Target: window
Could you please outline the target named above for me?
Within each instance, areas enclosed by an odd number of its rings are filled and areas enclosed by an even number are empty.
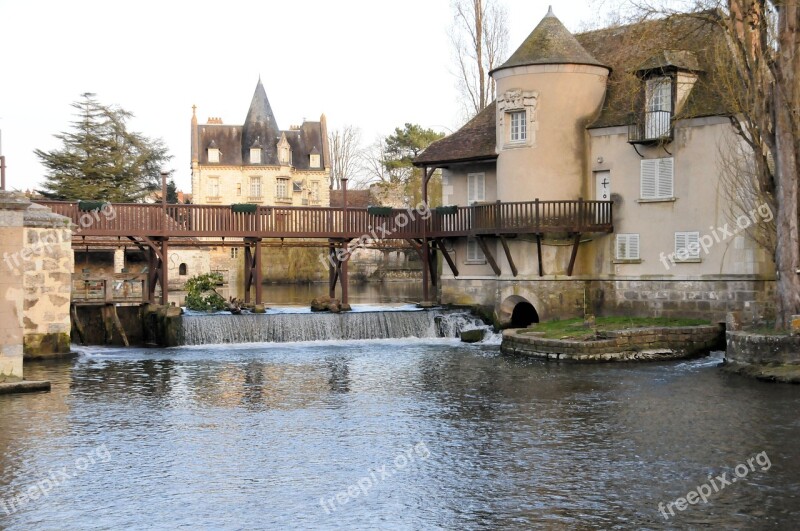
[[[187,274],[187,264],[183,263],[182,262],[179,266],[179,275],[182,276],[186,276]]]
[[[219,181],[219,177],[209,177],[208,182],[208,195],[209,199],[218,199],[220,195]]]
[[[208,148],[208,162],[211,163],[219,163],[220,161],[220,150],[217,148]]]
[[[320,192],[319,181],[311,181],[310,186],[310,192],[311,200],[317,204],[320,200]]]
[[[650,200],[663,200],[672,199],[674,195],[673,184],[673,158],[663,158],[661,159],[650,159],[641,161],[641,172],[640,176],[641,190],[641,199]]]
[[[255,198],[262,198],[261,178],[259,177],[250,177],[250,197]]]
[[[284,135],[281,139],[278,144],[278,153],[279,163],[282,165],[291,165],[292,161],[292,154],[290,145]]]
[[[676,261],[694,261],[700,259],[699,232],[675,232],[675,252],[674,256]]]
[[[639,234],[616,234],[616,260],[640,260],[639,245]]]
[[[278,178],[276,182],[276,199],[289,199],[288,190],[288,179],[282,178]]]
[[[468,183],[467,204],[472,204],[476,202],[485,201],[485,173],[470,173],[467,177]]]
[[[509,113],[510,123],[510,136],[509,138],[510,142],[523,142],[527,140],[527,136],[526,111],[516,111]]]
[[[250,163],[253,164],[261,164],[261,149],[259,148],[251,148],[250,151]]]
[[[237,247],[233,247],[230,249],[230,253],[231,259],[237,259],[239,256],[239,248]]]
[[[310,157],[310,167],[313,168],[319,168],[320,166],[320,155],[318,154],[311,154]]]
[[[237,184],[236,194],[237,196],[241,196],[242,190],[242,184],[240,183]]]
[[[657,77],[646,80],[646,98],[645,137],[648,139],[658,139],[670,135],[672,108],[672,80],[668,77]]]
[[[478,243],[477,239],[473,238],[469,238],[467,241],[467,263],[485,263],[485,256],[482,249]]]

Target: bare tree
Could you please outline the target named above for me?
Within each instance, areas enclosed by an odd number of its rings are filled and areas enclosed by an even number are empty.
[[[488,73],[500,64],[507,52],[509,38],[506,8],[496,0],[453,0],[452,4],[454,19],[450,34],[457,63],[458,89],[461,93],[464,109],[470,118],[486,107],[494,99],[495,83]]]
[[[329,134],[329,142],[331,154],[331,164],[330,185],[331,189],[341,189],[341,178],[356,179],[361,172],[362,153],[360,129],[351,125],[347,125],[342,128],[334,130]]]

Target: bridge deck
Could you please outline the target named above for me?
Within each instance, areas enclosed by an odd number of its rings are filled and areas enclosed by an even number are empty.
[[[386,209],[311,207],[257,206],[254,212],[235,212],[231,206],[201,205],[167,205],[165,210],[161,204],[106,204],[99,210],[87,210],[75,202],[37,201],[57,213],[70,218],[76,226],[74,236],[167,238],[174,237],[297,238],[353,239],[362,237],[375,240],[388,239],[440,238],[491,235],[612,232],[612,203],[608,201],[537,201],[497,203],[435,209]]]

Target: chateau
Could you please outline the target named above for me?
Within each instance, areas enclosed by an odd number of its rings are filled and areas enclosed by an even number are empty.
[[[220,118],[209,118],[206,124],[198,125],[195,108],[192,115],[191,133],[192,197],[196,204],[222,204],[249,203],[265,205],[306,206],[329,206],[330,156],[328,145],[326,119],[323,114],[318,122],[303,121],[302,125],[283,130],[279,128],[263,85],[259,79],[243,125],[225,125]]]
[[[635,311],[643,314],[723,317],[728,310],[741,310],[754,320],[770,314],[775,275],[769,252],[757,244],[749,232],[774,219],[768,205],[753,202],[748,210],[731,201],[731,184],[722,178],[725,155],[739,143],[722,98],[715,91],[719,71],[714,58],[724,38],[711,25],[689,15],[572,35],[551,11],[506,62],[490,72],[496,83],[496,101],[452,135],[434,143],[414,161],[418,167],[443,169],[443,204],[504,206],[508,202],[597,200],[613,202],[613,233],[582,234],[565,229],[564,233],[517,236],[512,231],[449,239],[446,251],[457,269],[444,267],[441,282],[441,302],[494,307],[500,321],[514,319],[521,325],[544,318],[590,313],[627,314]]]

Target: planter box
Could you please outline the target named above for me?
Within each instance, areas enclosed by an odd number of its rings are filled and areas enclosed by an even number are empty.
[[[105,201],[89,201],[79,200],[78,205],[79,211],[85,212],[94,211],[100,211],[107,202]]]
[[[456,214],[458,209],[458,207],[454,205],[446,205],[448,206],[444,206],[436,207],[434,210],[436,213],[445,215],[450,214]]]
[[[247,203],[242,204],[232,204],[231,209],[233,213],[256,213],[259,205]]]
[[[392,212],[392,207],[374,206],[369,206],[367,209],[369,215],[386,217],[391,216]]]

